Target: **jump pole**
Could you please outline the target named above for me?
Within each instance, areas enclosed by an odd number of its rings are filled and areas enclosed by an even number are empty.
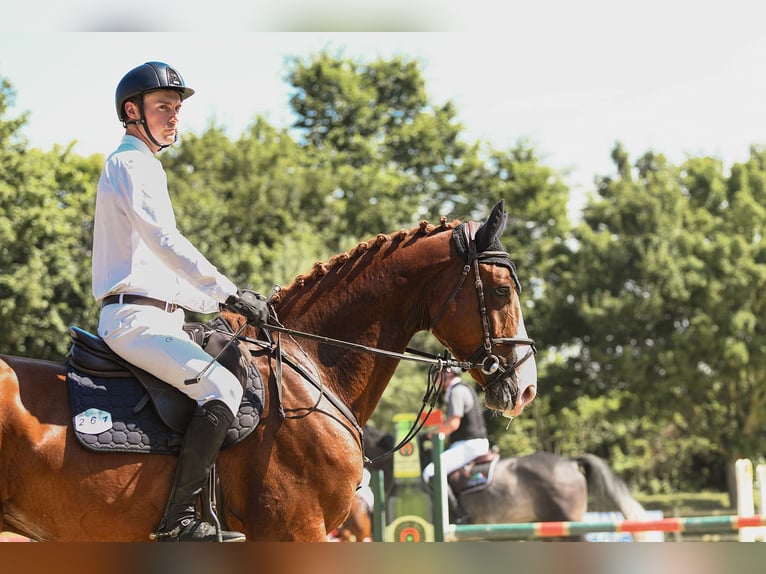
[[[377,542],[381,542],[385,541],[385,528],[386,524],[385,503],[385,491],[383,471],[379,469],[371,470],[371,478],[370,485],[373,492],[373,510],[372,531],[373,541]]]
[[[444,538],[448,541],[521,539],[554,537],[577,536],[593,532],[621,532],[626,533],[652,531],[675,532],[719,532],[766,525],[766,515],[742,516],[711,516],[680,518],[668,518],[651,521],[560,522],[515,523],[511,524],[483,524],[449,525]]]

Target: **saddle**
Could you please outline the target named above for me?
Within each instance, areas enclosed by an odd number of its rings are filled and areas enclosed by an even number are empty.
[[[500,454],[495,446],[490,451],[477,457],[462,467],[449,474],[447,478],[450,487],[455,494],[466,494],[486,489],[491,483],[494,477],[495,466],[500,458]]]
[[[117,356],[100,337],[74,326],[70,330],[72,345],[66,358],[67,380],[70,402],[74,418],[74,432],[80,443],[91,450],[154,453],[178,453],[185,431],[197,405],[195,401],[177,389]],[[183,329],[212,356],[219,356],[218,361],[237,376],[245,389],[238,413],[224,441],[223,449],[232,445],[249,435],[258,425],[264,402],[264,385],[258,370],[236,343],[226,346],[232,336],[226,323],[217,319],[220,324],[187,323]]]

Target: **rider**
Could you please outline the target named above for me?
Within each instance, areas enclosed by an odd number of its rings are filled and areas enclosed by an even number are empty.
[[[111,349],[126,360],[182,391],[198,403],[181,445],[174,483],[157,534],[160,541],[217,541],[216,527],[198,517],[195,504],[241,402],[243,390],[236,376],[215,361],[206,371],[213,358],[184,332],[184,308],[208,314],[225,308],[242,314],[251,325],[260,325],[269,317],[266,303],[250,291],[241,291],[212,265],[178,230],[169,195],[165,171],[156,154],[176,141],[181,103],[194,93],[176,70],[163,62],[147,62],[127,72],[117,86],[115,100],[118,118],[126,129],[120,145],[107,159],[97,187],[93,243],[92,286],[94,298],[102,304],[98,332]],[[240,532],[222,531],[222,541],[244,541],[245,536]]]
[[[442,454],[442,471],[447,475],[463,466],[477,457],[487,453],[489,449],[486,426],[483,418],[481,404],[477,395],[472,387],[460,378],[461,369],[457,367],[450,367],[439,373],[442,391],[445,392],[446,410],[445,419],[431,434],[442,433],[447,436],[448,444],[447,448]],[[448,484],[448,495],[450,510],[456,523],[467,522],[468,518]],[[434,465],[432,461],[424,468],[422,475],[425,482],[429,483],[434,475]]]

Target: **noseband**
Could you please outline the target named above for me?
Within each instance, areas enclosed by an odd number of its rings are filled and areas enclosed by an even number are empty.
[[[479,263],[483,261],[507,260],[515,285],[518,294],[520,290],[520,285],[508,252],[488,250],[479,253],[476,249],[476,243],[467,225],[463,229],[464,236],[468,248],[466,254],[466,263],[456,286],[432,323],[430,331],[437,326],[450,304],[455,298],[462,287],[470,270],[474,269],[475,283],[479,304],[483,336],[482,345],[468,358],[467,362],[476,367],[480,367],[482,373],[489,377],[484,386],[485,391],[498,384],[504,382],[515,375],[515,370],[526,361],[537,353],[534,339],[523,337],[493,337],[491,333],[489,316],[486,308],[483,285],[479,271]],[[497,355],[492,352],[495,345],[526,345],[530,348],[523,356],[510,365],[503,365]]]

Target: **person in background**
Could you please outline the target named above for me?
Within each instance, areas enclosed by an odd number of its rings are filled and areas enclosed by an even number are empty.
[[[429,434],[444,433],[448,444],[441,458],[443,472],[447,475],[463,466],[477,457],[487,453],[490,447],[480,402],[473,388],[460,378],[461,368],[451,367],[440,372],[442,390],[445,394],[446,411],[444,421]],[[448,485],[448,497],[451,514],[455,523],[466,523],[468,519],[457,498]],[[429,483],[434,475],[434,464],[432,462],[425,466],[422,474],[424,482]]]
[[[97,188],[93,239],[92,292],[101,306],[98,333],[116,354],[183,392],[198,404],[181,444],[173,486],[156,535],[159,541],[217,541],[217,528],[199,518],[196,511],[197,499],[241,402],[243,390],[236,376],[218,363],[186,334],[184,309],[210,314],[225,308],[243,315],[248,323],[257,326],[268,320],[268,304],[252,291],[241,291],[198,251],[177,229],[163,167],[156,155],[177,140],[181,104],[194,93],[175,69],[162,62],[147,62],[127,72],[117,86],[115,96],[116,111],[125,131],[118,148],[107,157]],[[245,541],[242,532],[222,531],[223,542]]]

